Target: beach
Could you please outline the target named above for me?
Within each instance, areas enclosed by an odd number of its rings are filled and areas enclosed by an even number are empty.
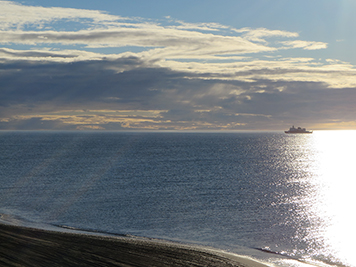
[[[129,237],[115,237],[45,230],[5,224],[0,224],[0,265],[3,266],[218,266],[262,267],[266,265],[250,259],[221,251],[216,251],[211,249],[152,239]]]

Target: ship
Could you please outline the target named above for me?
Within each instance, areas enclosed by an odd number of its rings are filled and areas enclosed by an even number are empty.
[[[299,127],[297,128],[294,127],[294,125],[287,131],[285,131],[285,133],[290,134],[309,134],[313,133],[313,131],[309,131],[304,128]]]

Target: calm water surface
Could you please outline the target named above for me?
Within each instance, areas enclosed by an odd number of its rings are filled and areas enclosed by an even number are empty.
[[[355,229],[354,206],[356,202],[354,161],[356,148],[356,131],[321,131],[308,135],[287,135],[283,133],[112,133],[72,132],[0,132],[0,210],[3,220],[17,221],[23,224],[37,223],[119,234],[125,234],[159,238],[206,245],[254,257],[278,266],[303,266],[311,263],[320,266],[356,266],[355,245],[356,236]]]

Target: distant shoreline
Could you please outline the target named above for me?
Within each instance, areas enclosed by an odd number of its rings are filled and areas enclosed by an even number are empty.
[[[185,245],[178,244],[171,242],[163,242],[147,239],[120,237],[110,237],[64,232],[60,232],[3,224],[0,223],[0,265],[11,266],[215,266],[266,267],[266,265],[250,259],[232,254],[218,251]]]

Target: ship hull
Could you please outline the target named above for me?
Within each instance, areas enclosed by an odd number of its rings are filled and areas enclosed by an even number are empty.
[[[306,132],[293,132],[285,131],[286,134],[312,134],[312,132],[308,132],[310,131]]]

